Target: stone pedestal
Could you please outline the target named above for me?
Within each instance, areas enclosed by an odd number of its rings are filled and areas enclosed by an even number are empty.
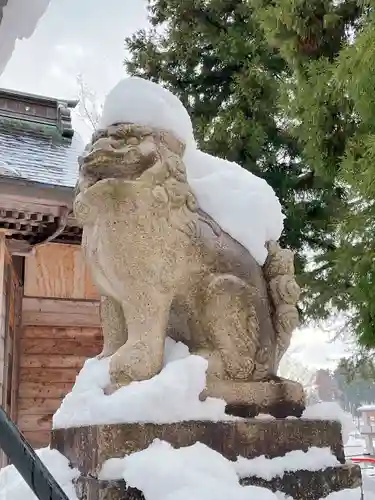
[[[109,425],[53,430],[51,447],[57,449],[69,459],[72,465],[80,470],[81,477],[76,486],[79,500],[143,500],[143,495],[137,490],[127,487],[124,481],[104,482],[97,479],[103,463],[110,458],[121,458],[125,455],[147,448],[157,438],[169,442],[172,446],[179,447],[191,445],[198,441],[208,446],[230,460],[234,460],[240,455],[246,458],[253,458],[264,455],[272,459],[294,450],[306,451],[311,447],[329,447],[342,465],[327,468],[323,471],[299,471],[286,474],[282,477],[276,477],[268,481],[258,477],[248,477],[241,480],[242,484],[266,487],[272,490],[280,490],[296,499],[317,500],[334,491],[361,486],[361,474],[358,466],[345,464],[340,424],[336,422],[304,420],[303,419],[269,420],[246,419],[248,420],[221,422],[205,422],[193,421],[170,424],[127,424]]]
[[[303,387],[300,383],[274,376],[267,380],[252,382],[244,382],[228,380],[222,381],[223,380],[208,379],[205,394],[215,398],[223,399],[227,402],[226,413],[245,418],[251,418],[261,413],[269,414],[276,418],[281,419],[290,416],[301,417],[305,407],[305,396]]]

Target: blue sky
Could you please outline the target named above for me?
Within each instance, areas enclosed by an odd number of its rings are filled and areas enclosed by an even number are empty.
[[[0,86],[33,93],[64,98],[76,98],[78,93],[77,78],[78,74],[82,74],[85,81],[101,101],[112,86],[125,75],[122,63],[125,57],[124,38],[137,30],[148,27],[147,19],[146,0],[51,0],[49,7],[39,22],[35,31],[30,39],[18,41],[14,52],[0,79]],[[342,341],[330,342],[333,335],[319,328],[308,328],[295,333],[292,343],[291,353],[298,361],[310,366],[323,367],[332,367],[341,356],[345,354],[346,347]]]

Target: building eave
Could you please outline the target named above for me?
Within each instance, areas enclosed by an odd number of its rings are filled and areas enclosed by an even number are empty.
[[[75,100],[60,98],[45,96],[37,94],[28,93],[10,89],[2,88],[0,86],[0,97],[11,97],[18,100],[27,101],[44,104],[57,105],[61,103],[65,104],[67,108],[73,109],[77,106],[79,101]]]
[[[54,126],[57,128],[63,137],[72,139],[74,133],[71,121],[71,109],[78,105],[78,100],[72,100],[60,99],[6,89],[0,87],[0,117],[9,120],[19,120]]]
[[[26,255],[32,253],[35,247],[50,242],[74,244],[80,244],[82,231],[72,213],[72,205],[74,193],[74,188],[40,183],[24,179],[8,177],[0,177],[0,232],[6,232],[10,253]]]
[[[18,177],[4,176],[0,176],[0,193],[1,201],[5,203],[7,198],[17,196],[43,204],[59,207],[63,206],[71,209],[74,195],[74,188],[58,185],[41,183]]]

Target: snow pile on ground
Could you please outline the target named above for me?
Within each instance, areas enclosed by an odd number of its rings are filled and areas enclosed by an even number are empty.
[[[72,482],[79,477],[79,471],[70,467],[67,459],[56,450],[52,450],[47,447],[36,452],[40,459],[49,470],[57,482],[59,484],[70,500],[77,500],[75,490]],[[37,500],[35,496],[16,469],[12,464],[4,468],[0,469],[0,500]]]
[[[344,449],[346,458],[350,458],[355,456],[359,456],[363,455],[367,453],[365,440],[363,436],[361,436],[360,432],[356,430],[355,432],[350,433],[349,438],[345,444]]]
[[[365,470],[362,470],[362,478],[364,494],[364,500],[375,500],[375,476],[371,476],[367,475]]]
[[[105,462],[99,477],[104,480],[111,480],[123,478],[129,486],[137,488],[144,493],[146,500],[207,500],[269,500],[286,499],[285,495],[280,492],[274,493],[267,489],[253,486],[241,486],[238,478],[255,474],[266,479],[282,475],[288,471],[294,471],[298,469],[313,470],[320,470],[330,465],[337,465],[337,459],[326,449],[311,449],[306,453],[299,451],[293,452],[274,460],[259,457],[255,459],[238,458],[237,462],[231,462],[218,453],[200,443],[187,447],[175,449],[168,443],[156,439],[147,449],[127,456],[121,459],[111,459]],[[348,490],[326,498],[330,500],[360,500],[360,490]]]
[[[272,188],[262,179],[250,173],[235,163],[203,153],[196,148],[191,120],[185,108],[179,99],[161,86],[138,77],[130,77],[120,81],[107,96],[99,126],[104,128],[118,122],[131,122],[150,127],[169,130],[185,143],[187,147],[184,158],[188,180],[197,198],[200,207],[207,213],[229,234],[247,248],[260,265],[264,264],[267,254],[265,243],[270,240],[279,240],[283,227],[283,216],[281,206]]]
[[[199,396],[206,386],[206,380],[207,360],[199,356],[190,355],[187,347],[181,343],[175,343],[172,339],[167,339],[165,353],[165,365],[161,372],[149,380],[138,382],[133,382],[127,386],[119,389],[109,396],[104,393],[104,389],[110,384],[109,367],[110,358],[100,359],[94,358],[86,361],[71,392],[65,398],[53,418],[53,428],[65,428],[78,426],[138,422],[170,423],[188,420],[206,420],[215,421],[232,419],[225,412],[225,401],[220,399],[208,398],[203,402],[199,400]]]
[[[334,402],[321,402],[307,407],[303,413],[302,418],[306,419],[319,420],[332,420],[340,422],[342,427],[342,433],[343,443],[347,443],[349,439],[351,433],[356,430],[352,415],[346,412],[342,409],[338,403]]]

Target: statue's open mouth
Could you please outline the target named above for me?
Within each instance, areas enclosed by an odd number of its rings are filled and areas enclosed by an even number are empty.
[[[128,180],[132,180],[136,179],[146,170],[150,167],[150,159],[141,157],[137,149],[128,147],[122,150],[110,149],[94,149],[86,154],[82,155],[80,159],[80,170],[87,179],[90,179],[90,186],[101,180],[111,178],[120,178]]]

